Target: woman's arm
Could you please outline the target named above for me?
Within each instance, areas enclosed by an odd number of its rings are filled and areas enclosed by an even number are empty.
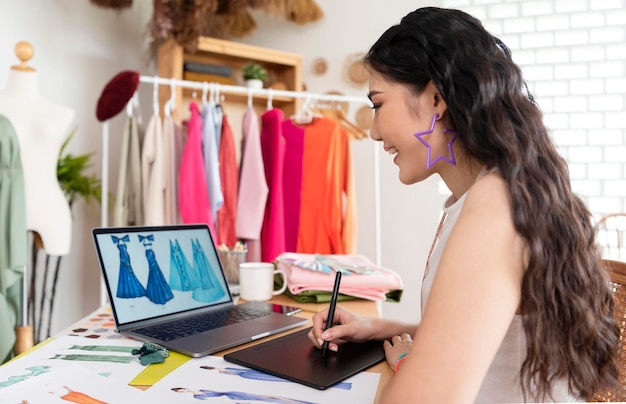
[[[524,263],[523,256],[523,241],[514,228],[508,194],[504,181],[497,175],[488,175],[476,183],[470,190],[457,223],[451,233],[441,259],[419,329],[419,333],[414,334],[414,342],[406,359],[400,364],[398,372],[385,387],[380,400],[386,403],[427,402],[473,402],[480,388],[483,379],[507,331],[520,303]]]

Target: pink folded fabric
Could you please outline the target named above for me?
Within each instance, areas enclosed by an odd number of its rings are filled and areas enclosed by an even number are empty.
[[[387,268],[377,266],[363,255],[335,255],[324,255],[349,267],[354,265],[368,268],[374,272],[366,274],[346,273],[342,278],[339,293],[346,295],[370,300],[381,301],[386,300],[386,294],[391,290],[403,290],[403,285],[400,276],[395,272]],[[324,291],[332,291],[335,277],[334,271],[330,273],[314,269],[320,267],[315,254],[291,253],[282,253],[276,259],[278,268],[283,269],[287,276],[287,286],[291,293],[295,295],[307,290]]]

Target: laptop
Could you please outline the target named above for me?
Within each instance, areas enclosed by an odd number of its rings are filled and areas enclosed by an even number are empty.
[[[142,341],[157,343],[174,351],[194,357],[204,356],[306,324],[308,319],[271,311],[251,302],[236,305],[227,283],[227,281],[207,224],[189,225],[120,227],[115,228],[93,228],[92,235],[118,332],[129,337]]]

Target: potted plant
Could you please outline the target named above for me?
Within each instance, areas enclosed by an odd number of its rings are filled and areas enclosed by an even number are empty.
[[[267,71],[264,67],[257,63],[249,62],[243,68],[242,74],[247,86],[253,88],[263,88],[264,83],[268,80],[268,75]]]
[[[83,198],[86,203],[90,203],[94,199],[99,202],[101,201],[101,181],[94,175],[87,174],[86,172],[91,166],[91,158],[94,152],[76,156],[70,153],[63,154],[66,147],[76,132],[76,128],[74,128],[62,145],[59,154],[57,169],[57,178],[71,208],[77,199]]]

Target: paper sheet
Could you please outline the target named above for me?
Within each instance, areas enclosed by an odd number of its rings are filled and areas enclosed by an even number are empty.
[[[98,374],[126,384],[145,369],[136,357],[126,351],[135,348],[142,347],[142,342],[128,339],[111,340],[105,339],[94,339],[70,336],[63,336],[51,340],[45,344],[41,345],[27,355],[23,356],[0,367],[0,392],[11,385],[36,377],[72,363],[76,363]]]
[[[209,400],[214,403],[258,402],[281,403],[370,403],[374,401],[381,374],[370,372],[362,372],[327,390],[322,391],[227,362],[223,358],[215,356],[207,356],[200,358],[194,358],[186,362],[146,391],[143,397],[148,402],[196,403],[200,400]]]
[[[144,392],[114,380],[103,377],[76,363],[70,363],[23,382],[7,387],[0,391],[0,404],[18,403],[39,404],[78,402],[83,403],[122,403],[145,402],[143,398]]]

